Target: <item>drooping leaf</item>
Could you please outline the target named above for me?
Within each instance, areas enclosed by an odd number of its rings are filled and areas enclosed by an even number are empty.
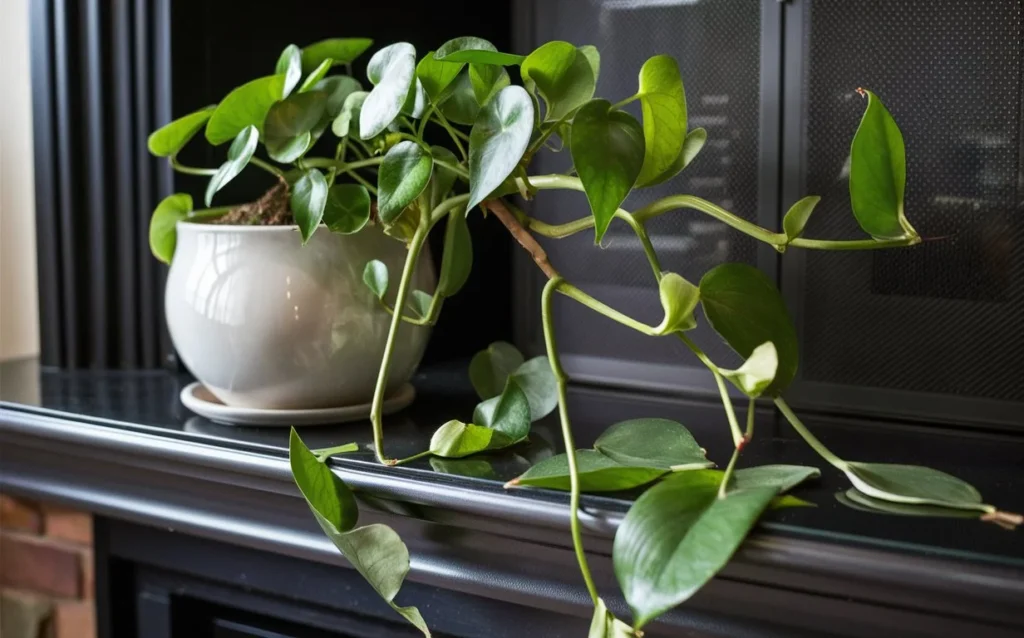
[[[696,322],[693,313],[700,298],[699,288],[676,273],[665,272],[659,281],[659,291],[660,299],[664,312],[663,322],[656,328],[660,334],[664,335],[679,331],[686,331],[696,327]]]
[[[373,293],[379,299],[383,299],[384,295],[386,294],[389,282],[389,276],[387,266],[379,260],[373,260],[368,262],[364,269],[363,278],[364,283]]]
[[[665,470],[688,468],[711,468],[715,464],[707,459],[704,451],[685,427],[677,422],[660,418],[641,418],[616,423],[607,429],[593,445],[597,451],[622,465],[637,467],[647,467]]]
[[[488,450],[504,448],[515,442],[503,433],[490,428],[473,424],[467,424],[457,420],[451,420],[440,427],[431,438],[430,449],[432,454],[446,458],[460,458]]]
[[[459,291],[467,280],[472,269],[473,257],[473,246],[465,215],[459,210],[454,210],[448,217],[445,235],[441,267],[438,282],[438,292],[446,297],[451,297]],[[435,180],[439,167],[435,166]]]
[[[933,505],[900,503],[873,498],[861,492],[855,488],[851,488],[844,493],[840,492],[835,494],[836,499],[846,506],[871,513],[910,516],[976,519],[983,515],[983,511],[952,508]]]
[[[283,74],[285,79],[282,97],[289,95],[298,84],[302,76],[301,51],[295,44],[289,44],[282,52],[277,62],[275,69],[275,74]]]
[[[641,103],[645,144],[645,156],[643,166],[637,181],[638,186],[644,186],[652,182],[671,169],[681,155],[687,132],[687,108],[684,88],[676,61],[669,55],[657,55],[647,60],[640,71],[638,97]]]
[[[400,113],[414,84],[416,63],[415,49],[411,44],[402,42],[393,44],[378,51],[371,59],[367,68],[368,77],[375,86],[363,103],[360,112],[360,137],[366,140],[383,132],[395,119]]]
[[[434,298],[429,294],[421,290],[414,290],[410,295],[407,305],[418,318],[426,318],[429,314],[429,310]]]
[[[820,470],[816,467],[778,464],[739,469],[735,471],[730,482],[729,489],[737,490],[761,487],[769,487],[777,489],[780,493],[788,491],[806,480],[820,476]]]
[[[269,110],[274,103],[282,99],[285,80],[284,73],[253,80],[231,91],[215,109],[206,125],[205,137],[213,145],[218,145],[233,139],[247,126],[255,126],[262,132],[263,123]]]
[[[868,496],[882,500],[908,504],[924,504],[963,509],[987,511],[993,509],[984,504],[978,491],[970,484],[949,474],[928,467],[896,464],[848,462],[844,471],[855,487]]]
[[[481,403],[474,413],[474,421],[480,425],[491,428],[504,434],[511,440],[517,442],[525,439],[529,433],[531,420],[530,405],[527,397],[515,379],[509,377],[502,392],[499,396],[484,402],[489,404],[485,409]]]
[[[785,215],[783,221],[783,229],[789,241],[795,239],[801,235],[815,207],[819,202],[821,198],[818,196],[806,196],[792,205]]]
[[[470,190],[467,212],[488,197],[513,171],[523,157],[531,137],[534,117],[532,100],[522,87],[509,86],[502,89],[480,111],[470,133],[469,156]]]
[[[360,184],[349,184],[336,184],[329,189],[323,216],[323,221],[332,232],[343,234],[350,234],[358,232],[368,223],[370,217],[371,203],[371,198],[366,188]]]
[[[432,156],[417,143],[406,140],[400,142],[389,149],[379,168],[378,177],[378,211],[382,222],[388,224],[394,221],[408,205],[420,195],[426,187],[430,179],[433,166]]]
[[[704,313],[714,330],[742,357],[749,358],[757,346],[769,341],[774,344],[778,360],[777,370],[773,381],[763,392],[770,396],[776,396],[790,384],[796,373],[799,358],[797,335],[781,295],[770,279],[753,266],[737,263],[728,263],[716,267],[704,275],[699,286]]]
[[[503,66],[521,64],[525,58],[519,55],[499,52],[495,46],[485,39],[474,37],[459,37],[448,41],[438,48],[435,54],[435,59],[451,62],[456,62],[486,64]]]
[[[521,74],[528,87],[535,86],[546,105],[545,121],[558,121],[593,98],[596,87],[596,74],[592,65],[592,58],[578,51],[574,45],[561,41],[553,41],[544,44],[531,53],[522,63]]]
[[[616,576],[627,602],[633,611],[633,626],[638,629],[659,615],[690,598],[725,565],[777,493],[774,487],[760,487],[731,491],[723,498],[718,497],[719,478],[716,473],[699,470],[674,474],[648,490],[636,500],[618,529],[613,546],[613,560]]]
[[[147,141],[148,150],[153,156],[162,157],[175,155],[188,143],[210,118],[216,107],[214,104],[205,108],[179,118],[167,124],[151,133]]]
[[[416,68],[416,76],[421,82],[424,90],[431,101],[437,103],[439,98],[445,90],[458,75],[466,63],[458,62],[449,62],[438,60],[434,57],[434,51],[430,51],[421,59]]]
[[[469,81],[478,105],[483,106],[492,98],[494,94],[510,84],[510,79],[506,70],[502,67],[484,64],[470,64],[468,73]]]
[[[653,186],[664,182],[678,175],[685,167],[689,165],[702,149],[707,139],[707,131],[700,127],[689,132],[683,142],[682,150],[671,167],[663,173],[644,185],[646,186]]]
[[[661,468],[629,466],[623,465],[594,450],[576,450],[577,468],[581,492],[603,492],[627,490],[647,484],[663,475],[668,471]],[[512,481],[510,485],[537,487],[568,491],[571,487],[567,454],[560,454],[543,460]]]
[[[572,124],[570,150],[575,167],[585,190],[595,222],[595,243],[599,244],[615,212],[631,190],[641,169],[644,159],[643,128],[631,115],[622,111],[610,109],[608,100],[596,99],[589,102],[577,111]]]
[[[299,87],[299,92],[305,92],[311,90],[324,78],[331,68],[333,60],[325,59],[321,64],[308,74]]]
[[[536,421],[548,415],[558,406],[558,387],[547,356],[538,356],[524,362],[511,374],[510,379],[514,379],[525,394],[529,402],[531,421]]]
[[[353,493],[344,482],[305,445],[294,428],[291,427],[289,445],[289,461],[294,480],[310,507],[320,518],[328,523],[339,533],[347,532],[355,526],[358,520],[358,507]]]
[[[205,203],[208,208],[211,204],[213,195],[240,173],[249,162],[255,152],[259,139],[259,134],[255,126],[250,125],[241,131],[232,143],[228,151],[227,160],[222,164],[211,178],[205,193]]]
[[[778,356],[773,343],[767,342],[756,347],[751,354],[739,368],[734,370],[724,369],[719,369],[720,374],[729,380],[748,396],[754,398],[761,395],[774,379],[778,368]]]
[[[372,39],[362,38],[334,38],[320,41],[309,45],[303,48],[301,56],[302,72],[307,74],[311,72],[327,59],[331,59],[334,64],[349,64],[369,48],[373,43]]]
[[[434,160],[433,170],[428,187],[430,191],[430,204],[432,208],[438,205],[447,197],[458,178],[458,173],[451,169],[440,165],[437,161],[453,166],[458,165],[458,159],[447,147],[431,146],[431,155]]]
[[[487,399],[500,395],[506,385],[506,379],[524,363],[524,356],[511,344],[501,341],[490,344],[486,349],[475,354],[469,365],[469,374],[472,385],[481,399]]]
[[[321,172],[316,169],[308,169],[295,183],[292,188],[289,202],[291,210],[302,236],[303,243],[307,242],[321,222],[326,205],[328,188],[326,180]]]
[[[352,129],[352,122],[359,123],[361,108],[369,93],[362,91],[357,91],[348,95],[344,101],[342,109],[335,118],[332,124],[332,132],[340,138],[348,136],[350,132],[354,133],[358,139],[358,131]]]
[[[916,232],[906,219],[904,212],[904,194],[906,178],[906,161],[903,137],[892,116],[878,97],[870,91],[860,90],[868,98],[867,106],[851,145],[850,170],[849,184],[852,209],[859,224],[868,234],[877,239],[894,239],[916,236]]]
[[[149,240],[151,251],[155,257],[163,263],[170,264],[176,247],[176,226],[177,222],[186,218],[193,209],[193,201],[191,195],[179,193],[164,198],[156,207],[151,217],[149,229]]]
[[[588,638],[634,638],[634,634],[630,626],[615,617],[607,608],[603,600],[598,598],[594,611],[591,625],[588,634]]]
[[[268,112],[263,125],[264,143],[271,158],[282,163],[292,163],[305,153],[311,141],[311,131],[323,118],[327,103],[327,94],[319,91],[296,93],[272,105]]]

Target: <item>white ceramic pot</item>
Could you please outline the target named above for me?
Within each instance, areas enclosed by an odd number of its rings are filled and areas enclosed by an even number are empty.
[[[303,247],[296,226],[234,226],[178,222],[176,247],[166,287],[165,303],[166,319],[175,348],[187,368],[225,404],[238,407],[272,409],[308,409],[363,404],[371,400],[391,318],[361,280],[366,262],[376,258],[387,264],[392,282],[389,292],[391,305],[407,252],[403,243],[385,236],[379,227],[367,227],[353,235],[337,235],[321,227]],[[430,329],[402,322],[398,332],[388,390],[393,390],[409,380],[423,355]],[[433,292],[436,277],[425,250],[413,279],[415,289]]]

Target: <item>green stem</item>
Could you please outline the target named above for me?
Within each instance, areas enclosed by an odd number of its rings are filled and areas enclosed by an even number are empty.
[[[206,209],[193,210],[188,214],[187,219],[209,219],[218,217],[228,212],[236,207],[233,206],[223,206]]]
[[[755,420],[755,406],[756,400],[752,396],[749,400],[747,412],[747,424],[744,436],[744,444],[748,443],[752,440]]]
[[[312,168],[336,168],[342,171],[348,171],[377,166],[383,162],[383,157],[373,157],[368,159],[351,162],[346,162],[342,160],[335,160],[327,158],[304,158],[305,165]]]
[[[330,457],[334,455],[355,452],[359,449],[358,444],[354,442],[323,449],[312,450],[313,453],[322,464],[324,462]]]
[[[810,432],[788,405],[781,397],[777,397],[773,400],[775,404],[793,427],[810,446],[825,460],[838,469],[845,472],[848,464],[833,453]]]
[[[429,450],[428,450],[415,454],[409,457],[397,460],[394,460],[390,463],[393,465],[402,465],[421,458],[431,455],[433,453]]]
[[[272,174],[279,178],[283,178],[284,174],[280,169],[256,157],[251,157],[250,163]]]
[[[422,139],[427,125],[431,117],[435,110],[435,107],[432,103],[425,113],[420,122],[419,128],[416,135]]]
[[[740,429],[726,383],[718,368],[696,344],[683,333],[676,333],[678,337],[712,373],[719,391],[721,400],[726,413],[735,447],[738,448],[742,447],[743,435]]]
[[[422,326],[433,325],[436,321],[441,309],[443,305],[443,298],[439,293],[435,292],[432,298],[431,304],[426,317],[414,318],[407,316],[403,314],[401,318],[406,323],[418,326]],[[394,309],[382,300],[380,300],[381,305],[390,315],[394,316]]]
[[[637,220],[633,215],[623,211],[621,217],[618,213],[621,211],[616,211],[616,217],[620,217],[631,227],[641,243],[643,249],[646,257],[652,268],[656,281],[661,281],[662,271],[659,259],[656,253],[650,238],[643,223]]]
[[[894,239],[878,240],[874,239],[852,240],[822,240],[798,238],[792,240],[787,244],[790,246],[810,249],[831,250],[869,250],[911,246],[921,243],[921,237],[916,236]]]
[[[448,198],[440,203],[430,212],[430,222],[431,226],[435,224],[453,209],[461,205],[465,205],[469,198],[469,194],[463,194]]]
[[[467,153],[459,137],[461,133],[454,129],[440,111],[435,111],[438,121],[446,130],[456,146],[464,162],[468,159]],[[469,142],[469,137],[465,136],[466,141]]]
[[[451,171],[456,173],[468,181],[469,178],[469,172],[460,165],[452,164],[448,162],[434,158],[433,161],[434,165],[440,166]]]
[[[732,478],[741,450],[739,447],[736,447],[733,452],[722,478],[718,492],[718,498],[722,499],[726,497],[728,489],[728,485]]]
[[[211,176],[217,173],[218,169],[212,168],[203,168],[188,166],[178,162],[176,155],[170,155],[168,158],[170,164],[173,169],[181,173],[186,174],[202,176]]]
[[[649,326],[628,316],[593,298],[574,286],[563,280],[558,287],[559,292],[577,301],[598,313],[648,336],[661,336],[656,327]]]
[[[648,219],[679,208],[689,208],[701,211],[754,238],[772,245],[786,244],[787,238],[784,234],[774,233],[744,219],[712,203],[692,195],[674,195],[655,201],[634,213],[637,220],[642,222]]]
[[[570,516],[571,532],[576,556],[585,585],[595,605],[599,601],[599,595],[591,574],[585,554],[578,513],[580,502],[580,487],[574,439],[567,410],[567,395],[566,388],[567,378],[559,360],[554,332],[551,307],[553,293],[566,284],[559,276],[550,280],[542,291],[542,321],[547,353],[553,374],[557,382],[559,414],[570,474]]]
[[[344,173],[365,187],[373,196],[377,196],[379,190],[372,183],[361,176],[353,170],[345,170]]]

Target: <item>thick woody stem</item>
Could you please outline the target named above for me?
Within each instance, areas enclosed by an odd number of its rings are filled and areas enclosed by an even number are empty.
[[[559,275],[552,266],[545,251],[522,225],[501,199],[491,199],[484,201],[481,205],[495,214],[495,215],[523,248],[527,251],[548,279],[553,279]]]

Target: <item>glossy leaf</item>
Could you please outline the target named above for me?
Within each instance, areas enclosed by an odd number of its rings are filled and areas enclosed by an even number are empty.
[[[876,499],[908,504],[924,504],[964,509],[987,511],[991,508],[983,504],[981,496],[972,485],[949,474],[927,467],[909,465],[874,463],[848,462],[845,473],[856,488],[865,494]]]
[[[679,174],[685,167],[689,165],[702,149],[707,139],[707,133],[705,129],[698,128],[691,131],[687,134],[682,146],[682,150],[671,167],[659,176],[644,185],[647,186],[652,186],[663,183]]]
[[[412,311],[416,317],[425,318],[429,315],[429,310],[433,300],[432,295],[421,290],[414,290],[410,295],[407,305]]]
[[[382,222],[389,224],[396,220],[403,210],[419,196],[426,187],[430,179],[433,166],[432,156],[415,142],[405,140],[391,147],[383,159],[378,172],[378,212]]]
[[[720,374],[729,380],[748,396],[754,398],[758,397],[770,386],[776,375],[778,367],[778,359],[775,347],[770,341],[756,347],[742,365],[735,370],[719,369]]]
[[[302,49],[301,56],[302,72],[308,74],[318,67],[324,60],[329,59],[335,64],[345,64],[350,63],[369,48],[373,43],[372,39],[362,38],[334,38],[320,41],[307,46]]]
[[[532,134],[534,117],[532,100],[522,87],[509,86],[502,89],[487,105],[482,108],[470,133],[469,156],[470,190],[467,212],[489,196],[514,170],[524,155]]]
[[[821,199],[819,196],[806,196],[792,205],[784,217],[783,222],[783,229],[789,242],[801,236],[808,221],[814,209]]]
[[[521,64],[525,57],[518,55],[498,52],[496,47],[488,41],[478,37],[460,37],[445,42],[435,53],[435,59],[451,62],[456,62],[486,64],[503,66]]]
[[[193,201],[191,195],[179,193],[164,198],[156,207],[151,217],[149,229],[149,242],[151,251],[156,258],[163,263],[170,264],[176,247],[176,226],[177,222],[186,218],[193,209]]]
[[[674,421],[658,418],[642,418],[619,422],[608,428],[597,440],[594,445],[596,450],[621,465],[675,470],[713,467],[713,463],[706,458],[704,450],[700,447],[686,427]]]
[[[463,125],[472,126],[475,122],[481,108],[474,92],[473,84],[468,70],[464,70],[455,79],[439,99],[441,113],[451,122]]]
[[[471,272],[473,260],[473,246],[465,215],[459,210],[454,210],[448,217],[443,249],[442,260],[437,289],[439,293],[446,297],[450,297],[454,295],[463,287]],[[435,176],[439,168],[435,164]]]
[[[323,118],[327,103],[327,94],[319,91],[311,91],[294,94],[272,105],[263,124],[264,143],[271,158],[282,163],[292,163],[304,154],[311,142],[311,131]]]
[[[656,328],[660,334],[664,335],[679,331],[686,331],[696,327],[696,322],[693,313],[700,298],[699,288],[676,273],[665,272],[659,281],[659,295],[664,314],[663,322]]]
[[[289,461],[294,480],[312,510],[339,533],[351,530],[358,521],[358,507],[353,493],[343,481],[305,445],[294,428],[291,427],[289,445]]]
[[[414,46],[404,42],[390,45],[374,54],[367,67],[367,75],[375,86],[363,103],[360,112],[360,138],[365,139],[372,138],[385,130],[401,112],[415,79],[416,59]]]
[[[906,178],[906,161],[903,137],[897,125],[883,103],[872,92],[860,89],[861,94],[867,96],[867,106],[851,145],[849,188],[853,212],[862,229],[876,239],[895,239],[917,235],[916,231],[911,227],[904,214],[904,194]]]
[[[352,122],[359,123],[361,108],[369,93],[361,91],[357,91],[348,95],[344,101],[342,109],[335,118],[332,124],[332,132],[340,138],[348,136],[350,132],[354,133],[358,139],[358,131],[352,129]]]
[[[528,399],[516,380],[510,376],[501,394],[480,404],[474,412],[474,421],[480,425],[488,427],[503,433],[513,441],[517,442],[525,439],[529,433],[531,420],[530,405]]]
[[[603,492],[627,490],[644,485],[653,481],[666,473],[664,469],[649,467],[633,467],[620,464],[608,457],[594,450],[583,449],[576,452],[578,474],[581,492]],[[535,465],[508,485],[515,485],[537,487],[568,491],[570,487],[570,480],[567,454],[560,454],[546,459]]]
[[[483,64],[470,64],[468,75],[473,94],[478,104],[482,106],[487,104],[494,94],[510,84],[510,79],[506,70],[502,67]]]
[[[339,115],[343,109],[346,99],[352,94],[362,90],[360,83],[352,77],[339,75],[323,78],[313,86],[312,90],[322,92],[326,95],[326,103],[324,112],[320,120],[311,131],[313,141],[317,140]]]
[[[590,57],[579,52],[574,45],[563,41],[552,41],[544,44],[532,52],[522,63],[521,74],[528,88],[534,86],[546,104],[545,121],[558,121],[593,98],[596,87],[596,76]]]
[[[513,440],[503,433],[487,427],[473,424],[467,424],[457,420],[451,420],[440,427],[431,438],[430,449],[432,454],[446,458],[460,458],[484,451],[503,448],[513,444]]]
[[[523,364],[525,358],[513,345],[502,341],[491,343],[485,350],[477,352],[470,361],[469,370],[470,380],[480,399],[488,399],[500,395],[504,389],[507,378]]]
[[[742,357],[749,358],[757,346],[770,341],[775,345],[778,362],[775,378],[763,392],[775,397],[790,384],[796,373],[799,358],[797,335],[781,295],[771,280],[755,267],[738,263],[729,263],[718,266],[704,275],[699,286],[704,313],[714,330]]]
[[[292,188],[289,202],[291,210],[301,233],[303,243],[307,242],[321,222],[326,204],[328,188],[326,180],[321,172],[316,169],[308,169],[295,183]]]
[[[548,415],[558,406],[558,393],[557,382],[552,371],[549,359],[545,356],[538,356],[523,363],[511,374],[510,378],[515,380],[528,399],[530,410],[531,420],[536,421]]]
[[[285,79],[282,97],[290,94],[298,84],[302,77],[301,50],[295,44],[290,44],[284,49],[277,62],[275,69],[275,74],[283,74]]]
[[[638,186],[644,186],[656,180],[672,168],[682,153],[687,131],[687,108],[684,87],[676,61],[669,55],[657,55],[647,60],[640,71],[638,97],[641,103],[645,148],[644,163],[637,181]]]
[[[313,87],[323,79],[330,70],[333,61],[329,59],[325,59],[321,64],[308,74],[299,87],[299,92],[305,92],[313,89]]]
[[[954,508],[923,504],[898,503],[870,497],[855,488],[851,488],[844,493],[840,492],[835,494],[836,499],[843,504],[851,508],[872,513],[909,516],[976,519],[983,515],[981,511]]]
[[[820,476],[820,471],[817,467],[778,464],[739,469],[735,471],[728,489],[743,489],[761,487],[768,487],[775,488],[780,493],[788,491],[806,480]]]
[[[719,478],[714,474],[699,470],[674,474],[648,490],[637,499],[618,529],[613,546],[613,559],[616,576],[627,602],[633,611],[633,626],[638,629],[661,614],[690,598],[725,565],[777,493],[774,487],[760,487],[731,491],[723,498],[718,497]]]
[[[421,59],[416,68],[416,77],[421,81],[423,88],[431,102],[437,103],[438,99],[458,75],[466,64],[461,62],[449,62],[438,60],[434,57],[434,51],[430,51]]]
[[[371,209],[371,198],[366,188],[359,184],[349,184],[336,184],[329,189],[323,216],[323,221],[332,232],[343,234],[351,234],[360,231],[369,221]]]
[[[210,179],[205,194],[205,203],[208,208],[211,204],[214,194],[238,175],[250,161],[256,149],[259,139],[259,134],[255,126],[248,126],[239,133],[229,148],[227,159]]]
[[[272,105],[284,97],[285,74],[279,74],[253,80],[233,90],[221,101],[212,114],[206,126],[205,137],[212,145],[218,145],[233,139],[247,126],[256,126],[261,132],[264,121]]]
[[[589,102],[578,110],[573,120],[570,146],[573,162],[585,190],[595,222],[595,243],[599,243],[616,211],[633,187],[644,161],[643,129],[636,119],[622,111],[611,109],[608,100],[596,99]]]
[[[603,600],[599,598],[595,606],[592,621],[588,634],[588,638],[634,638],[634,634],[630,626],[615,617],[607,608]]]
[[[167,124],[150,134],[147,141],[148,150],[153,156],[162,157],[175,155],[188,143],[210,118],[216,107],[212,105],[177,119]]]
[[[491,462],[483,459],[471,459],[465,458],[451,459],[436,457],[430,457],[429,462],[431,467],[435,472],[497,481],[499,477]]]
[[[379,299],[383,299],[384,295],[386,294],[389,282],[389,274],[386,264],[378,260],[373,260],[368,262],[364,269],[363,278],[364,283],[373,293]]]
[[[418,78],[414,78],[402,108],[401,113],[415,119],[421,118],[426,111],[429,100],[421,82]]]

